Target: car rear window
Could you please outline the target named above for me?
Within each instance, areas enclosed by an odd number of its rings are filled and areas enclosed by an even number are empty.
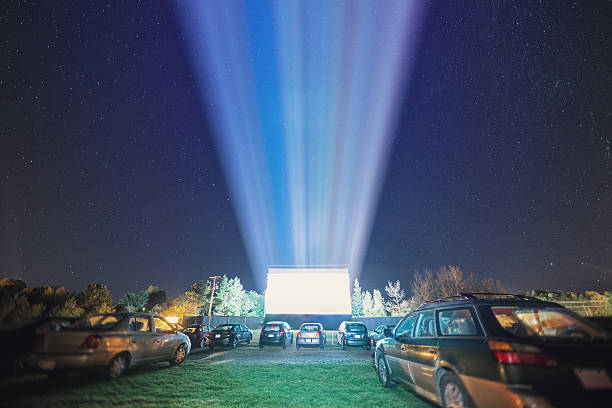
[[[229,331],[233,330],[234,326],[235,325],[220,325],[215,328],[215,331]]]
[[[347,331],[352,332],[366,332],[367,330],[365,326],[361,324],[348,324],[347,327]]]
[[[123,319],[119,316],[109,315],[96,315],[83,320],[82,320],[70,327],[75,329],[90,328],[98,330],[109,330],[116,326]]]
[[[303,325],[300,330],[304,332],[317,332],[321,329],[320,328],[318,325],[314,324],[310,324],[308,325]]]
[[[281,325],[275,324],[271,324],[273,325],[265,325],[262,330],[265,331],[271,331],[276,332],[280,331]]]
[[[601,339],[605,337],[604,332],[590,325],[586,322],[562,309],[540,308],[498,307],[491,307],[491,310],[502,328],[516,336],[521,337],[566,338]]]

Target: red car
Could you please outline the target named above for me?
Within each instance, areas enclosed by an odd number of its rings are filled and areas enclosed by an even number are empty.
[[[199,346],[201,348],[206,348],[206,340],[210,332],[214,330],[215,327],[204,324],[194,324],[186,327],[183,331],[189,338],[193,347]]]

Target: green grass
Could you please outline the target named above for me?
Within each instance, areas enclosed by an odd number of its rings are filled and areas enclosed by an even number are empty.
[[[371,362],[344,362],[289,364],[270,363],[256,364],[246,364],[230,362],[211,364],[192,359],[177,367],[170,367],[166,364],[158,364],[134,370],[126,376],[112,381],[93,379],[88,376],[70,376],[58,379],[47,380],[44,376],[7,380],[1,381],[0,405],[15,407],[180,407],[259,407],[292,406],[348,407],[369,406],[414,408],[432,407],[402,387],[383,389],[380,385]]]

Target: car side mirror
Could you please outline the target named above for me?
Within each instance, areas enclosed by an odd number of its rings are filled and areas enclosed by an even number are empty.
[[[383,332],[384,336],[389,337],[393,337],[393,333],[391,329],[387,328],[383,330]]]

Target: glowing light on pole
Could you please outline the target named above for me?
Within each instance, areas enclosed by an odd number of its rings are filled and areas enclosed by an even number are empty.
[[[401,0],[373,1],[300,1],[283,0],[275,2],[195,1],[177,5],[198,80],[207,117],[213,127],[218,151],[231,189],[234,206],[252,266],[263,285],[267,264],[348,264],[352,274],[358,274],[363,260],[396,126],[396,120],[414,56],[422,12],[422,2]]]

